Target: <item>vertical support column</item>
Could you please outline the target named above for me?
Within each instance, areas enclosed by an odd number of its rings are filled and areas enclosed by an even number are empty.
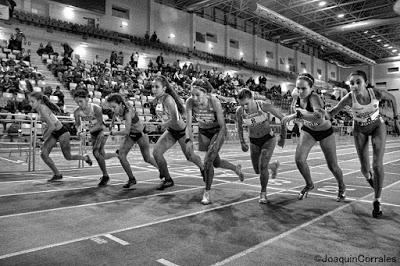
[[[275,54],[276,60],[275,65],[275,69],[279,70],[279,63],[280,59],[279,50],[279,45],[276,41],[275,44]]]
[[[195,45],[195,30],[194,15],[195,17],[194,13],[190,13],[189,16],[190,23],[189,32],[189,49],[193,49]]]
[[[329,72],[328,62],[327,61],[323,61],[325,65],[325,75],[326,75],[324,79],[326,83],[327,82],[329,81],[329,75],[328,70]]]
[[[228,48],[229,44],[228,35],[228,26],[226,23],[224,26],[224,56],[227,57],[228,57]]]
[[[373,85],[375,84],[375,77],[374,79],[375,73],[375,65],[370,65],[369,68],[369,77],[370,75],[369,79],[372,86]]]
[[[298,62],[298,51],[297,47],[294,51],[294,59],[293,57],[294,62],[293,63],[295,67],[297,73],[295,74],[299,73]]]
[[[311,57],[311,72],[310,74],[314,76],[315,76],[315,58],[313,54]]]
[[[154,6],[153,8],[154,2],[154,0],[150,0],[148,1],[147,16],[147,30],[149,33],[151,35],[153,31],[154,25],[152,13]]]
[[[257,54],[257,35],[255,34],[253,34],[253,36],[252,40],[253,44],[252,46],[253,50],[252,63],[254,64],[258,63],[257,60],[256,56]],[[261,62],[260,63],[261,65]]]

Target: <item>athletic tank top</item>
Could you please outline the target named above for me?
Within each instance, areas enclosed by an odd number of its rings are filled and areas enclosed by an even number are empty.
[[[351,93],[352,101],[352,109],[354,122],[355,121],[359,123],[363,126],[365,126],[371,123],[380,117],[379,108],[379,100],[377,100],[373,91],[372,88],[367,88],[371,100],[369,104],[363,105],[362,105],[357,101],[356,96],[353,92],[349,92]]]
[[[256,101],[257,107],[257,112],[251,114],[247,114],[245,110],[243,108],[243,123],[246,125],[250,127],[256,127],[261,125],[264,124],[265,121],[268,121],[268,113],[264,112],[261,107],[259,101]]]
[[[302,108],[300,104],[300,98],[298,98],[297,97],[296,108],[300,108],[304,109],[309,112],[314,112],[314,110],[310,101],[311,95],[312,97],[313,92],[311,92],[307,100],[307,102],[305,108]],[[301,123],[302,122],[304,126],[311,128],[312,128],[316,127],[320,125],[320,123],[312,122],[307,120],[301,119]]]
[[[133,133],[138,133],[143,131],[144,127],[142,123],[141,123],[138,115],[134,108],[130,107],[125,107],[124,110],[122,117],[126,120],[126,116],[131,109],[133,115],[131,119],[131,125],[130,132]]]
[[[48,119],[49,120],[44,120],[43,117],[42,112],[42,108],[46,108],[50,109],[45,105],[42,105],[39,111],[38,112],[39,115],[38,120],[43,121],[41,122],[45,124],[45,126],[48,126],[47,122],[49,122],[55,126],[55,128],[61,127],[60,126],[60,125],[62,126],[61,122],[58,119],[54,113],[50,111],[50,115]]]
[[[169,120],[171,119],[171,115],[165,107],[164,104],[165,98],[169,96],[168,94],[165,94],[159,101],[158,100],[155,108],[156,114],[158,118],[159,119],[164,122]],[[177,118],[178,122],[181,118],[181,116],[178,110],[176,103],[174,101],[174,107],[176,111]]]
[[[213,128],[218,126],[219,125],[217,119],[216,112],[212,105],[211,98],[209,95],[208,100],[207,106],[203,107],[195,106],[192,109],[199,126],[199,128]]]
[[[81,129],[84,130],[89,130],[98,123],[96,116],[95,117],[94,107],[97,106],[100,108],[98,105],[92,103],[88,103],[89,111],[89,113],[85,113],[84,111],[80,109],[79,111],[79,115],[81,120]],[[104,125],[104,121],[100,121],[103,123]]]

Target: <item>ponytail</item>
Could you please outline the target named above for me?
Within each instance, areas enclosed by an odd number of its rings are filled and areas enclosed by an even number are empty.
[[[55,104],[50,101],[48,97],[41,92],[32,92],[29,96],[41,101],[41,103],[47,106],[54,114],[59,115],[61,114],[61,109]]]
[[[165,93],[169,94],[174,100],[177,106],[178,110],[181,115],[184,115],[185,111],[185,109],[180,97],[175,90],[170,84],[165,76],[159,75],[161,76],[156,77],[155,80],[161,82],[162,85],[166,87]]]

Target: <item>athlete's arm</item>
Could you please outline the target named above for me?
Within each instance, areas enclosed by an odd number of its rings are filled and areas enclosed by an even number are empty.
[[[47,130],[45,131],[43,135],[43,139],[46,140],[50,137],[52,132],[56,129],[55,121],[53,121],[50,119],[51,115],[54,115],[50,109],[46,106],[41,105],[41,116],[42,118],[45,122],[47,126]]]
[[[310,97],[310,104],[311,104],[314,111],[315,112],[310,112],[304,109],[300,108],[299,107],[296,111],[297,118],[300,118],[311,122],[320,123],[322,122],[325,116],[325,112],[321,98],[317,95],[316,94],[312,94],[308,97]]]
[[[103,129],[103,125],[102,108],[98,106],[94,106],[93,108],[95,117],[96,119],[96,125],[92,125],[94,126],[90,129],[90,133],[96,132]]]
[[[193,105],[193,101],[191,97],[187,99],[186,104],[185,113],[186,111],[186,125],[187,123],[186,130],[186,138],[191,140],[192,142],[194,138],[193,137],[192,120],[192,116],[193,112],[192,109]]]
[[[398,116],[399,113],[398,112],[396,98],[390,93],[386,91],[379,89],[373,88],[373,90],[377,98],[380,99],[385,100],[391,102],[391,103],[393,110],[393,114],[395,117]]]
[[[263,102],[261,106],[261,108],[264,112],[268,112],[272,114],[281,120],[285,116],[275,108],[274,107],[272,104],[265,102]]]
[[[237,127],[238,131],[239,139],[242,145],[246,143],[244,139],[243,132],[243,120],[242,116],[243,112],[243,108],[242,107],[238,107],[236,111],[236,115]]]
[[[125,129],[120,131],[112,131],[112,135],[129,135],[132,123],[132,118],[135,114],[133,110],[131,109],[128,110],[130,111],[126,113],[124,119],[125,119],[124,126],[125,124]]]
[[[220,127],[220,129],[219,134],[225,134],[226,130],[226,125],[224,116],[222,106],[220,102],[216,97],[212,96],[211,95],[211,100],[212,106],[216,112],[216,113],[218,124]]]
[[[170,119],[166,121],[163,121],[162,126],[162,128],[167,128],[171,126],[169,125],[175,124],[178,122],[178,118],[179,116],[176,104],[172,96],[168,96],[170,97],[166,97],[164,101],[164,106],[167,110],[170,115]]]
[[[338,104],[329,111],[327,113],[331,118],[333,117],[346,106],[352,106],[352,103],[351,94],[349,93],[345,95]]]

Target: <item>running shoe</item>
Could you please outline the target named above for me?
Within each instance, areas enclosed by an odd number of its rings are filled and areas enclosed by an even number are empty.
[[[382,216],[381,205],[379,201],[377,200],[376,199],[373,203],[373,208],[372,215],[374,218],[378,218]]]
[[[262,204],[267,204],[268,202],[268,201],[267,197],[266,192],[261,192],[260,194],[259,203]]]
[[[244,175],[242,171],[242,167],[241,164],[238,164],[236,167],[236,171],[234,172],[236,172],[238,176],[240,181],[243,182],[244,180]]]
[[[137,183],[136,179],[129,179],[127,183],[122,187],[125,188],[130,188],[131,186],[136,184]]]
[[[166,188],[174,186],[174,181],[171,179],[166,179],[162,180],[158,188],[156,189],[159,190],[164,190]]]
[[[299,200],[302,200],[303,198],[307,198],[308,194],[308,192],[312,190],[313,188],[314,190],[314,184],[310,185],[312,186],[306,185],[299,194],[298,197]]]
[[[90,166],[92,166],[92,161],[89,155],[87,154],[84,155],[85,159],[85,162]]]
[[[280,163],[277,159],[276,161],[272,163],[270,168],[271,170],[271,179],[275,179],[277,176],[278,170],[280,166]]]
[[[346,186],[343,183],[343,185],[339,187],[337,199],[336,200],[337,202],[344,201],[346,196],[345,195]]]
[[[202,204],[205,205],[211,204],[210,195],[210,191],[204,191],[202,200],[201,201]]]
[[[46,181],[48,182],[55,182],[60,181],[63,177],[61,174],[59,175],[52,175],[54,176],[50,179]]]
[[[100,181],[98,185],[98,187],[102,187],[106,186],[109,181],[110,177],[109,179],[109,176],[102,176],[100,179]]]

